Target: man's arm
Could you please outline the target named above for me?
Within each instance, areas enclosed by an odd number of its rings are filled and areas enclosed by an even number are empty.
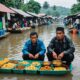
[[[53,53],[54,51],[53,47],[54,49],[54,45],[55,43],[53,38],[50,42],[48,47],[47,48],[48,53]]]
[[[70,40],[68,40],[69,44],[69,49],[64,51],[63,53],[65,54],[69,54],[72,53],[73,54],[75,50],[75,48],[73,42]]]
[[[45,46],[43,42],[39,43],[41,44],[41,51],[39,53],[40,55],[44,55],[46,51],[46,50]]]
[[[28,49],[28,42],[26,42],[22,50],[22,53],[25,54],[29,54]]]

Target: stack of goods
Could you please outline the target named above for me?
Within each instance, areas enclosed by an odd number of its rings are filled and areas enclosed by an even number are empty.
[[[66,71],[66,68],[64,67],[56,67],[55,66],[54,71]]]
[[[36,73],[40,70],[41,64],[39,61],[32,61],[30,65],[28,66],[26,66],[25,71],[27,74],[38,74]]]
[[[31,65],[31,66],[25,68],[25,70],[37,70],[37,67]]]
[[[70,67],[66,68],[67,67],[63,65],[65,65],[62,61],[58,60],[55,60],[51,62],[45,61],[46,62],[38,61],[30,61],[32,60],[28,61],[30,60],[26,61],[22,60],[23,61],[19,60],[10,60],[7,58],[3,59],[1,59],[0,62],[0,72],[5,72],[3,73],[8,72],[9,73],[10,72],[15,73],[19,73],[24,74],[22,73],[33,74],[39,74],[37,73],[44,74],[64,74],[68,72],[69,70],[70,72]]]
[[[54,67],[54,71],[66,71],[67,70],[66,67],[62,66],[63,64],[61,60],[55,60],[51,63],[56,67]]]
[[[16,60],[9,60],[10,63],[18,64],[18,61]]]
[[[51,63],[55,66],[61,66],[62,65],[62,61],[60,60],[55,60]]]
[[[42,71],[51,71],[53,69],[49,66],[44,66],[39,69]]]
[[[13,69],[16,65],[13,63],[7,63],[5,64],[0,68],[5,69]]]
[[[10,59],[6,58],[0,61],[0,67],[9,61],[9,60]]]
[[[31,63],[30,66],[26,67],[25,70],[38,70],[38,67],[40,67],[40,62],[35,61]]]
[[[66,67],[62,66],[63,63],[61,63],[63,62],[59,60],[55,60],[51,62],[43,62],[42,67],[41,66],[40,71],[66,71],[67,70]]]
[[[30,65],[36,66],[40,66],[40,62],[39,62],[35,61],[37,62],[32,62],[32,64]]]
[[[30,64],[29,63],[28,61],[21,61],[17,64],[26,65]]]
[[[21,65],[18,65],[14,68],[17,70],[24,70],[25,66]]]

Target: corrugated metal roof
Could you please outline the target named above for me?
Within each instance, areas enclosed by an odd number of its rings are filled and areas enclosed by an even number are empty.
[[[0,3],[0,12],[12,13],[16,13],[4,5]]]
[[[11,7],[12,10],[21,15],[25,17],[32,17],[32,16],[19,9],[13,8]]]
[[[39,17],[43,17],[47,15],[44,13],[39,13],[38,15]]]
[[[38,17],[39,17],[36,13],[28,12],[27,10],[27,13],[33,16]]]

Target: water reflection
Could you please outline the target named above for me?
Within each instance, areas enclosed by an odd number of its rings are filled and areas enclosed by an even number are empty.
[[[1,80],[72,80],[72,75],[71,74],[62,76],[57,76],[59,77],[55,76],[47,76],[37,75],[37,78],[36,75],[15,75],[17,74],[11,75],[6,75],[2,74],[0,76],[2,75],[2,77],[0,77],[0,79]],[[4,78],[3,75],[5,76]]]

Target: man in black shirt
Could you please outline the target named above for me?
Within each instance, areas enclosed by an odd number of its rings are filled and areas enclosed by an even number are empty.
[[[74,54],[73,54],[75,50],[74,46],[71,40],[66,36],[65,35],[64,28],[62,27],[57,27],[56,32],[56,37],[53,38],[50,43],[48,47],[47,48],[47,52],[48,50],[47,54],[48,60],[51,61],[56,59],[64,61],[66,61],[66,62],[69,66],[70,64],[73,60],[74,58]]]

